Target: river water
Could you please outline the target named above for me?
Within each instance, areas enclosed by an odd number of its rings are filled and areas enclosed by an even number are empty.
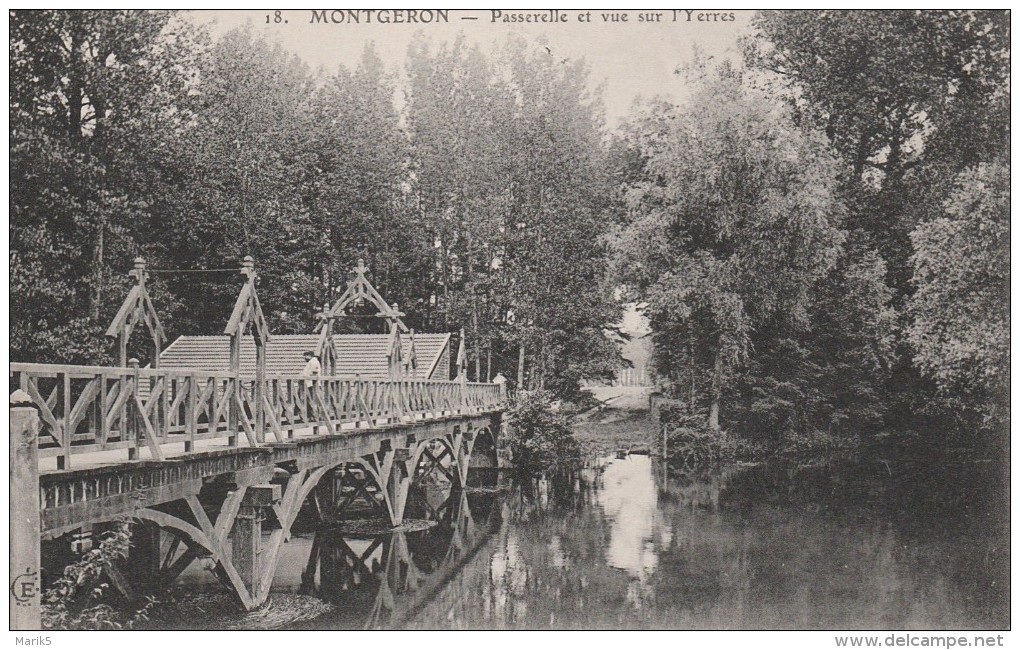
[[[605,459],[596,467],[552,479],[515,482],[493,470],[473,480],[482,486],[462,492],[435,486],[415,494],[409,513],[413,518],[408,531],[383,534],[334,527],[301,532],[285,545],[273,587],[274,604],[296,595],[324,605],[321,615],[283,623],[288,628],[349,629],[381,628],[452,629],[1003,629],[1009,626],[1009,562],[1008,527],[1001,472],[981,465],[944,468],[937,476],[914,472],[909,479],[896,477],[907,470],[886,465],[771,463],[666,475],[655,458],[635,455]],[[185,584],[200,588],[209,577],[196,569],[184,576]]]

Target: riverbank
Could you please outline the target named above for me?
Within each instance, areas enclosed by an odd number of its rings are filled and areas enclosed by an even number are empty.
[[[272,630],[285,629],[326,615],[334,610],[335,606],[314,596],[295,593],[273,593],[264,605],[250,612],[240,612],[231,596],[223,592],[201,591],[193,592],[182,587],[157,597],[157,602],[148,620],[135,625],[135,629],[148,630]]]
[[[648,408],[648,396],[650,389],[643,387],[595,387],[588,390],[604,405],[580,415],[573,426],[574,435],[586,453],[601,456],[610,455],[621,449],[626,449],[632,453],[649,453],[654,447],[657,425]]]

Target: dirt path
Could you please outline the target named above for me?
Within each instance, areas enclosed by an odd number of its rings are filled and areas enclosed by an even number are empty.
[[[652,388],[646,387],[593,387],[586,390],[610,408],[619,411],[647,411],[649,406],[649,396]]]

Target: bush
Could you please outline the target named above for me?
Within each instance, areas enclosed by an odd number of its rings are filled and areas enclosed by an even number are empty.
[[[130,628],[140,621],[147,620],[149,612],[156,603],[155,599],[148,597],[144,606],[130,615],[118,610],[109,601],[109,584],[101,581],[106,568],[114,562],[126,558],[130,547],[130,525],[126,520],[118,522],[116,529],[104,533],[98,546],[88,551],[75,563],[65,568],[63,575],[57,579],[52,587],[44,591],[42,598],[42,624],[45,629],[68,630],[106,630]]]
[[[659,434],[656,438],[656,443],[659,453],[662,454],[662,427],[667,431],[667,454],[670,462],[693,468],[698,468],[719,462],[759,460],[766,455],[766,448],[761,444],[754,443],[743,438],[710,429],[707,425],[707,412],[691,412],[686,402],[672,399],[664,399],[658,402]]]
[[[822,431],[809,431],[807,432],[788,432],[783,435],[779,451],[783,456],[802,458],[807,456],[814,457],[821,455],[829,456],[834,454],[852,452],[858,449],[859,443],[858,438],[834,434]]]
[[[552,394],[541,390],[531,391],[518,391],[511,401],[506,413],[511,450],[516,468],[528,472],[539,473],[571,468],[581,461],[581,449],[572,432],[572,417],[564,413],[552,411]]]

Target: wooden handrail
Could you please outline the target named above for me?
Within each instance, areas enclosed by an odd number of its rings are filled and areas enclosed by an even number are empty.
[[[260,387],[254,374],[196,370],[14,363],[9,368],[12,389],[20,388],[28,394],[40,413],[39,456],[58,458],[58,468],[70,468],[72,455],[99,451],[124,450],[128,458],[163,456],[162,446],[183,443],[185,452],[194,451],[196,440],[226,438],[233,445],[258,446],[267,441],[282,441],[322,432],[344,436],[347,430],[414,422],[453,415],[470,415],[501,410],[503,404],[498,384],[413,378],[394,380],[341,376],[266,375]]]

